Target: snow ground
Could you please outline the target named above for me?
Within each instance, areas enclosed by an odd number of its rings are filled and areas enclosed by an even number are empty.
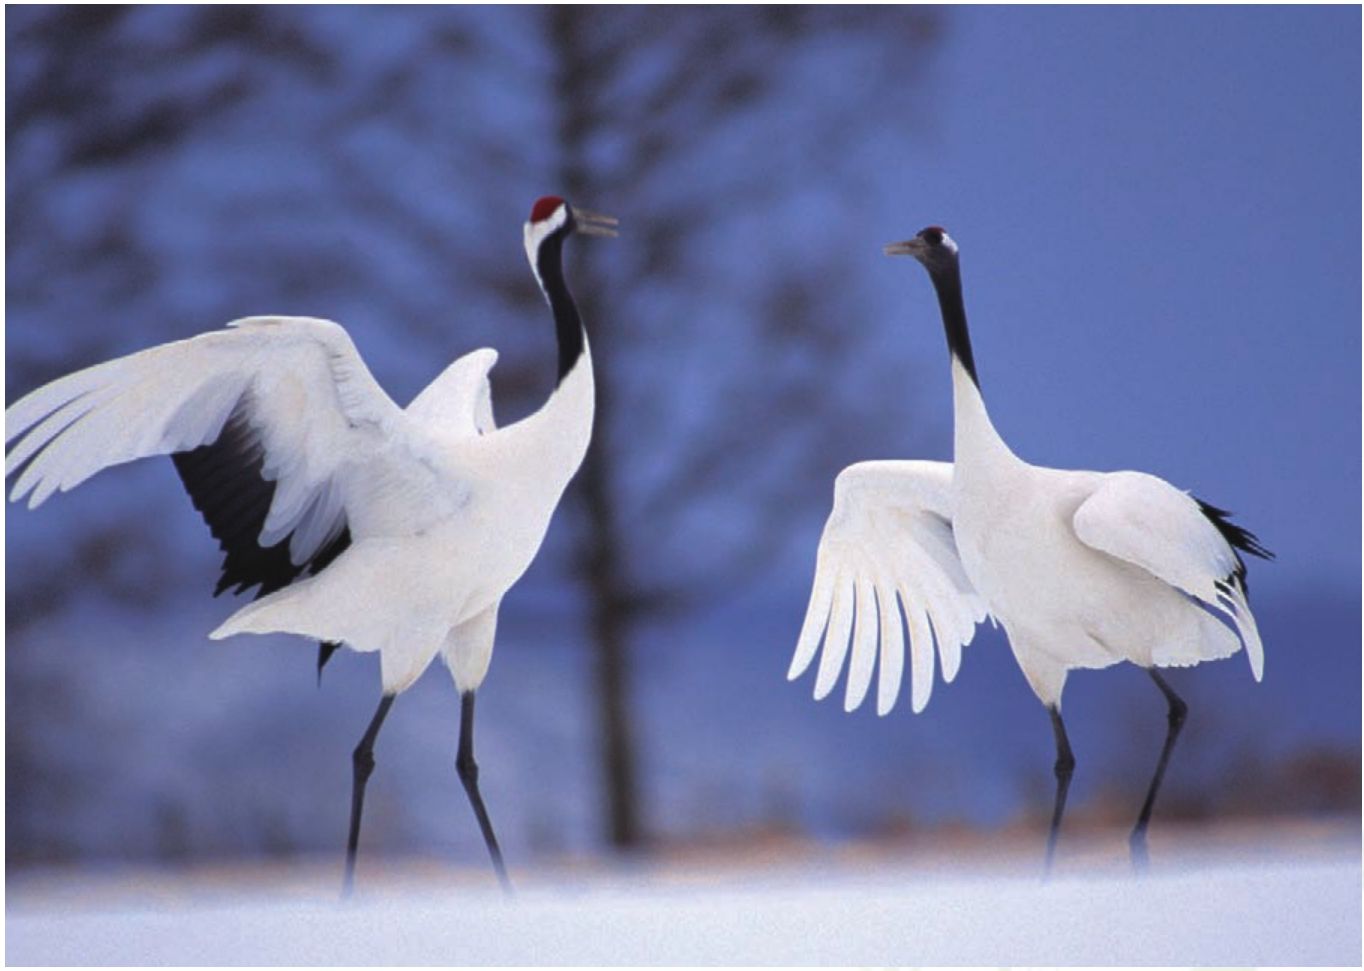
[[[361,863],[361,889],[349,904],[335,902],[335,866],[254,869],[248,873],[11,876],[8,884],[6,957],[9,964],[257,965],[336,964],[698,964],[1245,965],[1359,965],[1361,956],[1361,867],[1357,838],[1280,853],[1250,853],[1222,848],[1183,855],[1180,867],[1158,866],[1140,880],[1113,858],[1072,865],[1049,883],[1039,881],[1034,853],[1007,861],[952,863],[947,856],[830,853],[777,863],[653,862],[632,866],[539,868],[512,873],[519,886],[514,900],[501,897],[487,873],[431,864]]]

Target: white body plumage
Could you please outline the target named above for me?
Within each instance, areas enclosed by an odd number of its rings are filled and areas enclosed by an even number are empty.
[[[898,695],[908,645],[913,710],[922,711],[931,693],[935,642],[945,682],[953,680],[976,625],[988,615],[1005,628],[1015,658],[1042,703],[1059,707],[1067,670],[1131,662],[1143,667],[1180,666],[1230,656],[1244,643],[1256,680],[1263,674],[1263,649],[1246,597],[1236,552],[1196,500],[1162,480],[1144,473],[1057,470],[1030,465],[1016,457],[994,430],[973,375],[956,355],[952,357],[955,462],[865,462],[848,467],[837,478],[834,507],[820,543],[813,593],[788,676],[799,678],[824,645],[814,694],[821,699],[834,688],[847,654],[851,653],[844,707],[854,710],[866,696],[876,659],[881,658],[877,711],[890,712]]]
[[[1130,662],[1148,670],[1169,704],[1167,738],[1131,838],[1133,861],[1144,866],[1146,828],[1172,750],[1188,707],[1155,670],[1230,656],[1244,645],[1256,680],[1263,675],[1263,648],[1246,596],[1244,564],[1236,550],[1269,557],[1252,534],[1228,522],[1226,515],[1153,476],[1136,472],[1067,471],[1033,466],[1015,456],[996,432],[979,391],[964,310],[956,245],[941,227],[929,227],[909,241],[885,247],[889,255],[912,255],[926,267],[937,291],[951,357],[954,410],[954,462],[864,462],[845,468],[836,481],[834,505],[819,545],[813,592],[787,677],[800,677],[823,648],[814,690],[817,699],[832,692],[850,652],[845,708],[855,710],[867,695],[879,657],[878,713],[887,714],[896,702],[909,649],[912,710],[922,711],[932,691],[935,645],[945,681],[953,680],[978,623],[988,615],[1002,625],[1026,681],[1050,712],[1057,748],[1057,789],[1046,860],[1050,869],[1074,762],[1060,711],[1067,671]]]
[[[343,328],[329,321],[302,317],[251,317],[231,323],[227,329],[149,349],[77,372],[30,393],[6,410],[7,474],[16,476],[10,498],[36,506],[107,467],[154,455],[172,455],[187,490],[225,554],[218,591],[258,589],[261,598],[235,612],[210,637],[283,631],[319,641],[318,673],[338,645],[379,653],[383,692],[373,718],[352,755],[354,774],[343,893],[353,887],[365,786],[374,766],[373,745],[393,702],[441,653],[462,696],[457,768],[500,881],[511,886],[478,781],[473,745],[474,697],[489,668],[501,598],[528,568],[544,539],[552,513],[587,452],[594,416],[594,378],[586,332],[563,275],[562,252],[568,235],[615,235],[615,219],[572,208],[558,196],[536,200],[524,229],[525,252],[553,316],[559,352],[557,387],[537,413],[502,429],[494,424],[488,376],[497,352],[479,349],[455,361],[403,410],[378,387]]]
[[[1189,495],[1146,473],[1057,470],[1028,464],[1012,454],[993,429],[976,386],[960,364],[953,363],[957,455],[952,478],[953,523],[964,572],[990,612],[1006,630],[1011,648],[1032,689],[1046,706],[1058,705],[1069,668],[1101,668],[1126,660],[1143,667],[1183,666],[1232,655],[1243,639],[1255,678],[1262,675],[1263,653],[1258,633],[1240,585],[1216,586],[1236,570],[1235,552]],[[1221,612],[1234,627],[1222,623],[1200,604]]]
[[[404,410],[397,407],[374,381],[344,330],[336,323],[312,318],[256,317],[236,321],[223,331],[171,343],[86,369],[38,389],[6,410],[7,440],[23,435],[7,456],[7,474],[21,469],[10,496],[40,506],[54,491],[70,489],[105,467],[147,456],[185,451],[217,439],[235,408],[256,435],[275,491],[259,542],[266,547],[289,537],[292,562],[304,564],[345,524],[352,544],[318,575],[301,579],[238,610],[210,635],[216,639],[238,633],[288,632],[380,653],[384,692],[401,692],[441,653],[462,692],[477,689],[488,667],[499,601],[530,564],[545,535],[551,514],[588,447],[593,411],[592,367],[586,352],[539,412],[500,430],[493,424],[488,374],[498,355],[491,349],[476,350],[453,363]]]

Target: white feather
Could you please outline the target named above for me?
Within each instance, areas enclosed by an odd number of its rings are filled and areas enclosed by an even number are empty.
[[[452,363],[408,405],[407,414],[431,428],[462,436],[488,433],[496,427],[493,416],[489,373],[498,360],[498,353],[490,348],[482,348],[464,355]]]
[[[823,632],[823,654],[816,679],[815,696],[821,699],[833,689],[852,641],[845,707],[852,711],[866,698],[879,654],[881,670],[876,709],[883,715],[894,706],[904,668],[905,640],[897,597],[902,604],[907,625],[912,677],[911,695],[914,711],[922,710],[932,692],[934,629],[946,679],[957,672],[962,647],[971,640],[976,623],[985,616],[983,604],[971,588],[951,547],[951,465],[932,462],[865,462],[845,468],[836,481],[834,505],[820,542],[812,595],[788,677],[799,677],[814,659]],[[856,624],[853,630],[851,610],[856,603]]]
[[[6,410],[7,473],[19,472],[10,497],[34,505],[108,467],[148,456],[186,451],[215,440],[234,411],[260,447],[262,473],[275,487],[257,543],[269,547],[290,536],[290,560],[302,566],[348,527],[353,545],[325,571],[244,607],[214,634],[285,630],[370,650],[388,650],[385,672],[402,681],[425,666],[450,630],[470,611],[486,610],[521,575],[540,544],[553,507],[586,448],[592,413],[592,371],[589,360],[571,374],[542,410],[503,431],[494,426],[488,374],[498,355],[488,348],[456,360],[403,411],[379,388],[340,325],[312,318],[253,317],[235,321],[223,330],[149,349],[77,372],[26,395]],[[515,489],[497,488],[500,481],[518,482]]]
[[[1103,475],[1099,487],[1080,505],[1072,519],[1076,534],[1085,544],[1138,565],[1194,597],[1212,605],[1217,599],[1216,582],[1231,574],[1236,565],[1235,553],[1190,496],[1155,476],[1138,472],[1117,472]]]
[[[880,667],[881,675],[877,698],[877,714],[883,716],[893,709],[900,690],[904,663],[904,635],[897,593],[893,587],[878,587],[878,602],[880,610]],[[922,709],[922,704],[918,704],[922,672],[915,670],[913,688],[916,712]],[[931,686],[932,672],[931,662],[925,683]]]
[[[1258,681],[1263,673],[1263,648],[1244,592],[1232,576],[1238,564],[1234,550],[1192,497],[1167,482],[1149,474],[1129,471],[1103,474],[1099,486],[1078,508],[1072,520],[1077,537],[1088,546],[1133,564],[1197,600],[1222,612],[1236,629],[1245,646],[1253,674]],[[1191,663],[1186,654],[1169,663]],[[1212,657],[1219,652],[1211,646]]]
[[[843,575],[836,584],[828,628],[825,634],[823,652],[817,673],[814,693],[815,699],[823,699],[832,691],[841,672],[848,649],[854,614],[856,591],[856,577]]]
[[[871,683],[881,636],[879,630],[879,613],[876,602],[878,594],[875,579],[870,577],[858,586],[856,609],[856,625],[851,650],[845,697],[845,710],[850,712],[859,707],[867,694]]]

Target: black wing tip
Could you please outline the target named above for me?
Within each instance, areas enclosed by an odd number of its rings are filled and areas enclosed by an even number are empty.
[[[1230,521],[1230,512],[1203,501],[1194,496],[1203,514],[1232,548],[1236,562],[1236,566],[1227,579],[1234,581],[1248,597],[1247,567],[1240,554],[1244,552],[1268,561],[1275,560],[1275,555],[1262,544],[1254,533]]]
[[[1232,522],[1230,512],[1194,497],[1204,515],[1215,527],[1232,548],[1266,560],[1275,560],[1275,554],[1263,545],[1253,532]]]
[[[172,455],[174,464],[195,508],[200,512],[224,554],[220,577],[213,592],[215,597],[229,591],[238,596],[256,587],[255,599],[286,587],[301,577],[318,574],[351,544],[349,528],[344,522],[338,533],[303,564],[293,564],[290,554],[291,534],[270,547],[259,546],[258,539],[273,501],[276,484],[263,475],[264,452],[240,401],[213,442]]]
[[[317,674],[317,680],[320,688],[323,669],[334,654],[341,646],[340,642],[328,641],[320,641],[318,647]]]

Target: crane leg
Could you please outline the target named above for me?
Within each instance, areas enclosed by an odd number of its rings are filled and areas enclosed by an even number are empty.
[[[1149,862],[1146,835],[1155,800],[1172,751],[1187,715],[1187,705],[1154,669],[1149,669],[1149,673],[1155,683],[1165,696],[1168,704],[1168,725],[1166,737],[1157,766],[1136,824],[1130,838],[1131,855],[1134,866],[1139,870],[1144,870]]]
[[[381,699],[378,707],[369,725],[353,753],[353,786],[349,833],[342,893],[343,898],[349,897],[353,891],[354,877],[363,804],[366,785],[375,765],[373,747],[378,734],[396,696],[391,694],[384,694]]]
[[[1048,708],[1052,722],[1057,750],[1057,758],[1053,768],[1057,783],[1054,808],[1046,850],[1045,873],[1050,876],[1061,822],[1069,786],[1075,765],[1075,761],[1058,706],[1053,705]]]
[[[458,774],[476,816],[495,871],[504,891],[510,895],[512,889],[495,834],[478,786],[479,770],[473,752],[474,692],[470,691],[461,695],[461,727],[456,765]]]

